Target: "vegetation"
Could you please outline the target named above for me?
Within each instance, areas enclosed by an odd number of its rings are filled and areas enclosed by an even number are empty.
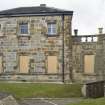
[[[41,97],[48,98],[46,97],[53,98],[62,98],[77,97],[81,97],[81,85],[79,84],[42,84],[36,83],[38,84],[34,83],[36,84],[32,83],[0,83],[0,92],[5,92],[13,94],[17,99],[25,98],[29,97],[27,98],[32,97],[30,98],[34,97],[37,98]]]
[[[105,98],[101,98],[97,99],[87,99],[78,103],[72,104],[68,104],[71,105],[105,105]]]

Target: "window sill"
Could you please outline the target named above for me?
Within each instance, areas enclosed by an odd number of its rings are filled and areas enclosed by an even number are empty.
[[[7,37],[4,35],[0,35],[0,38]]]
[[[30,36],[29,32],[28,34],[18,34],[18,36]]]
[[[29,38],[29,40],[31,36],[29,35],[19,35],[16,37],[21,38]]]
[[[88,76],[96,76],[96,73],[83,73],[83,75]]]
[[[60,35],[54,34],[47,34],[47,37],[56,37]]]

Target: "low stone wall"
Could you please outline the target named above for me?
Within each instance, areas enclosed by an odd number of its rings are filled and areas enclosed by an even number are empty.
[[[9,94],[0,92],[0,105],[19,105],[13,96]]]
[[[71,37],[73,38],[72,55],[72,59],[73,75],[72,73],[73,77],[73,80],[77,82],[97,81],[104,80],[105,78],[105,52],[104,54],[105,50],[105,35],[103,34],[101,35],[95,35],[79,36],[75,36]],[[94,57],[94,67],[93,69],[95,70],[91,70],[94,72],[89,73],[85,72],[85,56],[90,56],[88,55],[93,55]],[[89,64],[88,63],[86,67],[88,68]]]
[[[15,99],[14,100],[13,95],[12,97],[11,95],[7,97],[2,99],[1,101],[0,99],[0,105],[19,105]]]

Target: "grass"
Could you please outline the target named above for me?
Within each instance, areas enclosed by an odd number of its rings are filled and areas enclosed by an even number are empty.
[[[87,99],[78,103],[72,104],[68,104],[71,105],[105,105],[105,98],[100,98],[96,99]]]
[[[7,92],[12,94],[18,99],[25,98],[29,97],[28,98],[32,97],[30,98],[34,97],[37,98],[41,97],[48,98],[46,97],[53,98],[64,98],[75,97],[79,97],[83,96],[81,94],[81,85],[79,84],[42,84],[34,83],[36,84],[28,83],[0,83],[0,92]]]

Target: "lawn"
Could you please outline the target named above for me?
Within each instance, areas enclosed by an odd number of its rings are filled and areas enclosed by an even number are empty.
[[[72,104],[68,104],[71,105],[105,105],[105,98],[101,98],[97,99],[87,99],[78,103]]]
[[[81,94],[81,85],[79,84],[44,84],[34,83],[36,84],[32,83],[0,83],[0,92],[7,92],[12,94],[18,99],[25,98],[29,97],[27,98],[32,97],[30,98],[34,97],[36,98],[43,97],[48,98],[46,97],[53,98],[64,98],[75,97],[79,97],[83,96]]]

